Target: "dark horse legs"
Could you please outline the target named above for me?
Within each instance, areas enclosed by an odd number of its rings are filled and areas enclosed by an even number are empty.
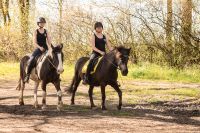
[[[105,106],[105,98],[106,100],[105,89],[106,85],[104,84],[101,85],[101,89],[102,101],[102,110],[107,110]]]
[[[90,85],[88,93],[89,95],[91,106],[91,108],[96,107],[93,101],[93,88],[95,87]]]
[[[73,87],[72,96],[71,101],[71,105],[74,105],[75,104],[74,100],[76,91],[77,91],[77,88],[80,83],[81,79],[82,78],[79,77],[75,78],[75,79]]]
[[[122,102],[122,91],[121,91],[117,82],[113,82],[112,84],[111,82],[111,85],[115,90],[118,94],[119,98],[119,104],[117,108],[119,109],[117,110],[121,110]]]

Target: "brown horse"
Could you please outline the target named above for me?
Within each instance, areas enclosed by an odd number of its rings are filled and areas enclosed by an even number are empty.
[[[105,91],[105,87],[108,85],[112,86],[117,92],[119,97],[119,104],[117,108],[120,110],[122,105],[122,92],[119,87],[117,80],[118,78],[118,74],[117,69],[121,69],[120,70],[123,76],[125,76],[128,74],[128,70],[127,65],[129,57],[130,51],[132,49],[128,49],[122,46],[118,46],[120,47],[116,47],[114,50],[103,56],[98,65],[94,73],[91,75],[90,76],[89,91],[88,91],[90,99],[91,107],[91,108],[96,107],[93,101],[93,90],[94,86],[99,86],[101,87],[102,101],[102,110],[106,110],[105,103],[105,97],[106,99]],[[72,83],[71,84],[68,90],[70,92],[72,92],[71,103],[72,105],[76,103],[74,103],[75,94],[79,85],[80,81],[83,79],[84,73],[82,73],[83,66],[84,66],[89,59],[90,58],[84,57],[83,57],[79,59],[78,60],[75,66],[75,72]]]

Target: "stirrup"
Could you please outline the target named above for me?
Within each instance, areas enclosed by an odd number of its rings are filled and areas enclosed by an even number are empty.
[[[26,75],[23,81],[25,82],[23,83],[29,83],[29,81],[30,75]]]

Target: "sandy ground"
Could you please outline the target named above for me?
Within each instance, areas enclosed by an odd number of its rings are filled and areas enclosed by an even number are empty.
[[[97,103],[98,107],[96,110],[91,110],[89,105],[89,101],[87,93],[88,89],[82,85],[79,89],[77,94],[76,105],[70,107],[70,95],[65,93],[63,97],[64,107],[60,112],[56,110],[57,98],[55,94],[55,89],[50,85],[47,90],[48,95],[47,98],[48,109],[45,111],[41,110],[41,107],[34,109],[32,105],[33,103],[33,85],[31,84],[26,87],[25,94],[25,105],[23,106],[18,105],[18,98],[19,92],[15,90],[17,82],[15,81],[0,81],[0,132],[20,133],[45,132],[55,132],[59,133],[74,132],[78,133],[81,132],[100,132],[98,133],[109,132],[107,133],[116,132],[118,133],[123,132],[142,132],[149,133],[156,132],[163,133],[167,132],[171,133],[180,132],[200,132],[200,112],[199,108],[200,104],[189,101],[185,101],[185,103],[174,102],[170,104],[168,103],[159,103],[154,105],[148,104],[142,104],[132,105],[124,103],[124,105],[121,111],[116,110],[116,106],[117,102],[107,101],[108,112],[102,112],[100,108],[100,98],[95,98],[95,103]],[[179,86],[188,87],[199,87],[199,84],[176,84],[160,83],[160,86],[169,87]],[[136,82],[136,81],[131,84],[138,85],[146,85],[159,84],[152,82]],[[41,106],[41,89],[39,89],[39,103]],[[186,108],[190,105],[191,109]],[[64,86],[61,87],[64,89]]]

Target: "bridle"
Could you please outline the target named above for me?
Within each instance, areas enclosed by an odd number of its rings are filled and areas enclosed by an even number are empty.
[[[57,69],[56,65],[50,60],[49,56],[47,56],[47,58],[49,62],[53,67],[53,68]],[[55,53],[53,54],[55,54],[59,53],[57,52]]]
[[[104,58],[115,67],[117,68],[115,69],[121,70],[119,66],[122,62],[120,58],[120,63],[117,65],[113,63],[113,62],[108,59]],[[125,58],[129,58],[129,56],[127,55],[120,55],[123,56]],[[114,50],[115,49],[111,50],[114,51]]]

